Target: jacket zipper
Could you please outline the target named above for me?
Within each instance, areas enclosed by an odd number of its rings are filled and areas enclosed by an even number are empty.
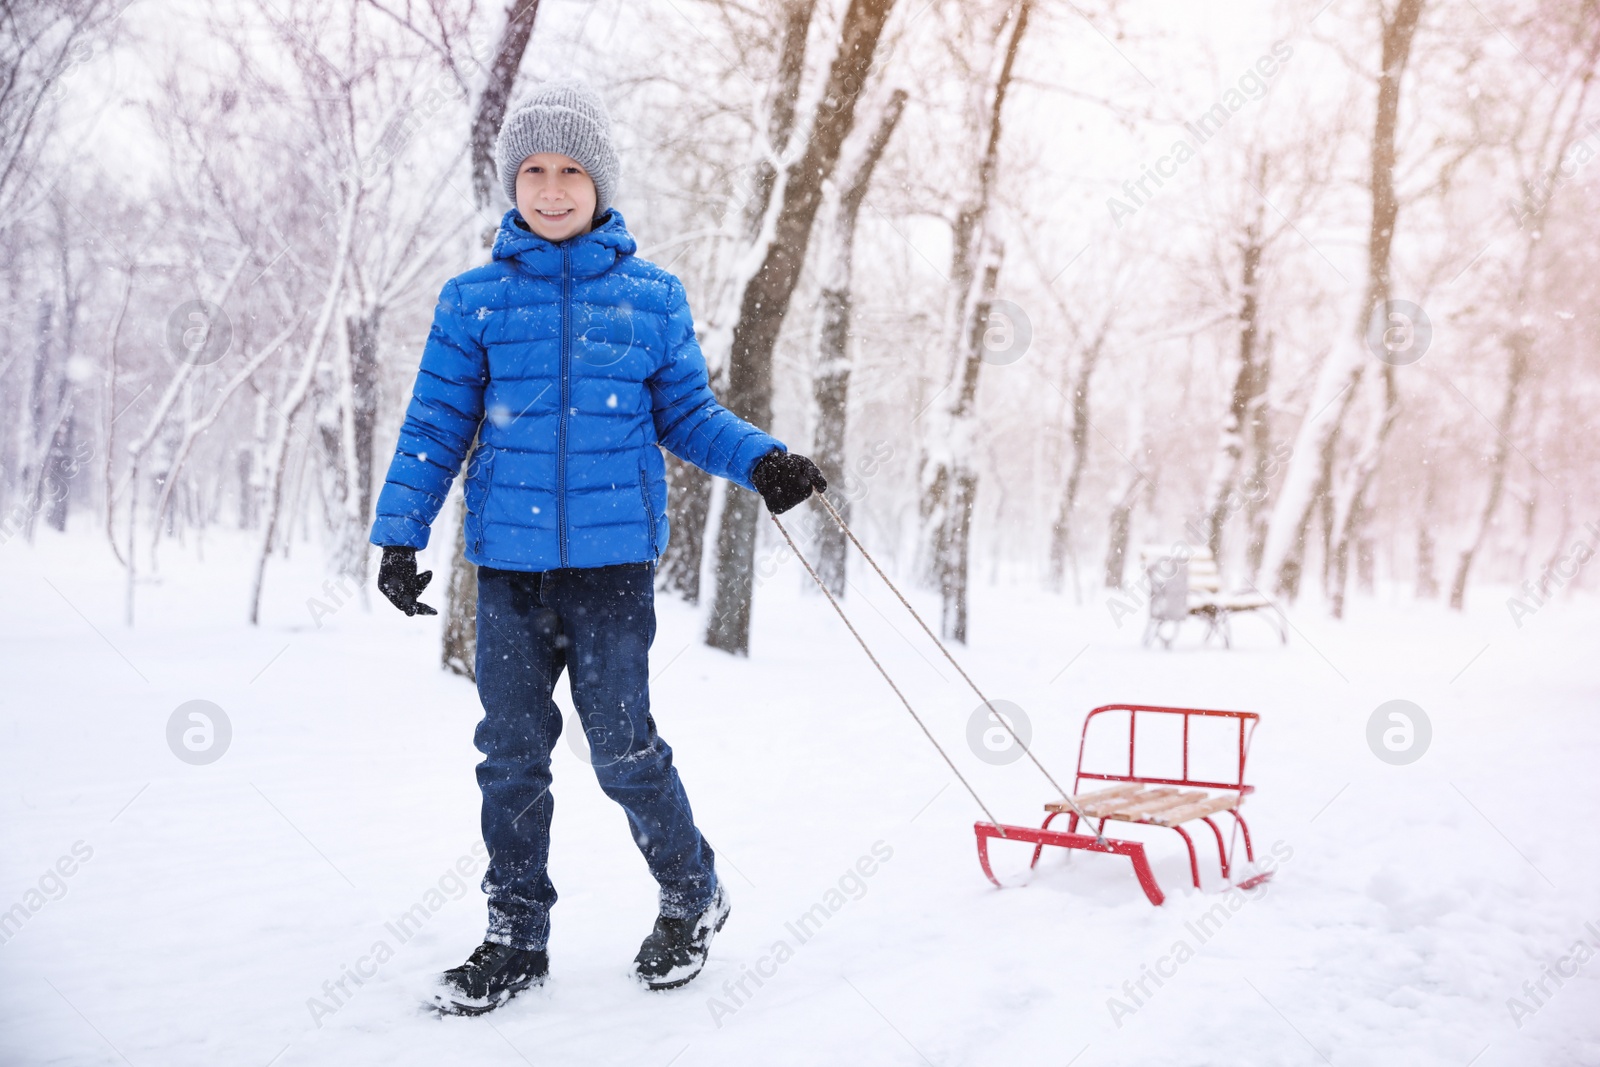
[[[492,470],[492,453],[488,445],[480,444],[476,458],[478,482],[484,487],[475,515],[473,546],[473,551],[481,553],[483,540],[484,515]]]
[[[639,471],[641,492],[646,512],[649,529],[649,546],[652,556],[657,558],[654,544],[656,521],[651,500],[649,494],[646,471],[642,466]]]
[[[570,350],[569,346],[571,293],[570,250],[563,246],[560,370],[560,413],[558,423],[557,491],[559,551],[560,566],[568,567],[568,535],[566,511],[566,452],[567,422],[570,399]]]

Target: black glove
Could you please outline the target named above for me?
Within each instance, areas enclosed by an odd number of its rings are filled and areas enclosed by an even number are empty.
[[[826,491],[827,483],[821,472],[808,457],[776,449],[763,456],[751,473],[751,480],[774,515],[781,514],[806,500],[814,488],[818,493]]]
[[[378,576],[378,588],[396,607],[408,616],[438,614],[433,607],[418,602],[417,598],[431,581],[432,571],[426,571],[419,574],[416,569],[415,549],[401,546],[385,546]]]

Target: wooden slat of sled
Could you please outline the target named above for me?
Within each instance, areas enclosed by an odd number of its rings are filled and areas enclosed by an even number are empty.
[[[1088,794],[1076,795],[1073,799],[1079,812],[1086,817],[1099,818],[1106,817],[1108,813],[1144,793],[1144,787],[1137,783],[1127,783],[1127,788],[1118,788],[1099,791]],[[1054,801],[1046,804],[1046,810],[1071,813],[1074,808],[1063,801]]]
[[[1184,822],[1200,818],[1237,807],[1240,799],[1236,794],[1225,794],[1195,801],[1179,807],[1163,811],[1149,819],[1150,822],[1170,828]]]
[[[1109,814],[1110,818],[1126,821],[1143,821],[1148,817],[1160,812],[1193,804],[1203,800],[1207,794],[1201,791],[1180,792],[1176,790],[1154,790],[1135,798],[1131,802],[1119,805]]]
[[[1165,807],[1164,801],[1183,803],[1193,798],[1178,797],[1179,789],[1162,787],[1109,796],[1086,802],[1079,800],[1078,807],[1084,816],[1096,818],[1122,818],[1124,812],[1144,809],[1151,806]],[[1129,818],[1122,821],[1134,821]]]
[[[1148,789],[1137,783],[1125,783],[1107,789],[1075,795],[1073,799],[1081,813],[1087,817],[1160,825],[1169,828],[1185,822],[1237,807],[1240,799],[1237,794],[1221,794],[1213,797],[1202,791],[1182,791],[1172,788]],[[1047,811],[1069,813],[1073,808],[1064,801],[1051,801],[1044,806]]]

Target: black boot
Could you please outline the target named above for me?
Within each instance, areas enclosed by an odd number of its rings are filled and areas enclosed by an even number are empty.
[[[635,960],[638,977],[652,990],[672,989],[685,985],[700,973],[706,963],[711,937],[723,927],[730,909],[720,880],[714,896],[706,910],[697,916],[680,919],[659,916],[651,933],[644,941]]]
[[[433,993],[434,1007],[443,1015],[481,1015],[502,1005],[523,989],[543,983],[548,973],[548,958],[545,950],[520,950],[506,945],[485,941],[475,949],[465,963],[440,975]]]

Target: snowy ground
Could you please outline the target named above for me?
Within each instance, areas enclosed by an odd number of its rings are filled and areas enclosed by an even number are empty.
[[[661,597],[653,708],[732,893],[733,913],[702,978],[678,993],[648,995],[627,978],[630,959],[654,918],[654,890],[621,817],[565,742],[557,749],[552,982],[488,1018],[435,1020],[417,1010],[417,990],[428,974],[459,962],[482,935],[474,690],[437,667],[438,623],[351,603],[315,625],[306,606],[325,580],[307,548],[272,567],[264,626],[245,627],[246,545],[209,541],[203,566],[168,545],[159,584],[140,585],[138,626],[122,625],[120,575],[101,542],[46,537],[1,548],[0,907],[11,909],[0,947],[0,1064],[823,1064],[1244,1064],[1569,1065],[1600,1063],[1600,963],[1587,960],[1600,933],[1600,795],[1592,785],[1600,741],[1599,605],[1555,603],[1513,628],[1501,596],[1478,590],[1471,613],[1360,600],[1342,625],[1303,609],[1287,649],[1247,618],[1234,651],[1199,648],[1196,628],[1169,654],[1140,648],[1138,619],[1116,629],[1098,591],[1083,605],[1016,586],[979,589],[964,664],[982,686],[1025,709],[1046,766],[1070,774],[1084,712],[1108,701],[1250,709],[1264,716],[1251,754],[1256,842],[1290,858],[1202,944],[1187,925],[1225,898],[1186,890],[1187,865],[1175,834],[1147,833],[1168,904],[1151,908],[1122,860],[1054,854],[1030,877],[1023,848],[997,847],[1003,892],[982,878],[971,841],[976,809],[820,598],[803,594],[792,562],[761,590],[749,660],[706,650],[694,611]],[[858,575],[846,605],[904,689],[1002,820],[1036,824],[1049,788],[1026,761],[991,767],[967,747],[966,722],[977,702],[873,579]],[[1424,707],[1434,731],[1426,756],[1405,767],[1380,762],[1365,739],[1372,710],[1399,697]],[[215,763],[189,766],[168,749],[167,722],[178,705],[198,698],[224,708],[233,737]],[[804,944],[786,926],[820,902],[838,909]],[[406,911],[418,916],[403,942],[391,926]],[[1197,953],[1174,965],[1179,940]]]

